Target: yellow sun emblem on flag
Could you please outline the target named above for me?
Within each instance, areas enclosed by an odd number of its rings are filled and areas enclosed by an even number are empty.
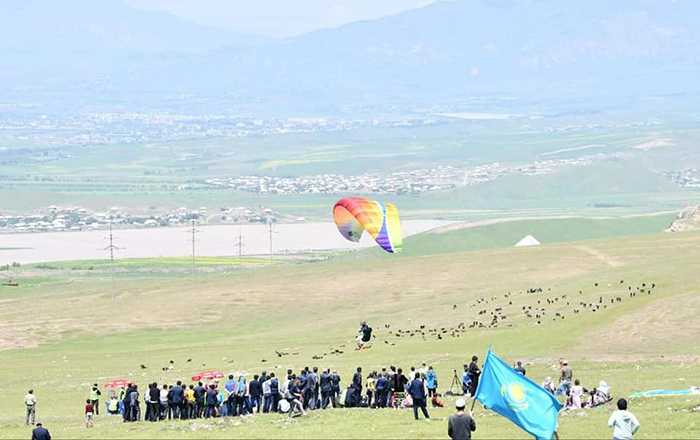
[[[523,411],[528,408],[527,395],[525,388],[520,383],[514,382],[516,383],[505,384],[501,386],[501,393],[510,408],[515,411]]]

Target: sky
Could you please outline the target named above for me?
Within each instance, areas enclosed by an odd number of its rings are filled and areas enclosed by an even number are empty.
[[[136,8],[162,10],[203,25],[221,28],[242,33],[272,37],[288,37],[324,28],[337,27],[354,21],[374,19],[431,4],[436,0],[126,0],[128,4]]]

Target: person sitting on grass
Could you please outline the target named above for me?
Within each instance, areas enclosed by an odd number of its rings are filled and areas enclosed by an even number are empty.
[[[86,403],[84,410],[85,422],[86,428],[92,428],[94,425],[94,406],[93,401],[92,399],[88,399],[87,398]]]
[[[542,385],[543,388],[550,393],[550,394],[555,395],[556,391],[556,388],[551,378],[552,377],[546,377]]]
[[[618,410],[614,411],[610,417],[608,423],[609,427],[613,428],[613,440],[632,440],[633,436],[640,429],[640,424],[636,417],[632,413],[628,411],[628,404],[626,399],[618,399],[617,406]]]
[[[444,406],[444,401],[440,398],[443,396],[439,393],[434,393],[431,399],[431,403],[434,409],[435,408],[443,408]]]
[[[107,411],[109,415],[118,415],[119,413],[119,401],[116,396],[116,395],[113,394],[110,398],[110,399],[107,403]]]

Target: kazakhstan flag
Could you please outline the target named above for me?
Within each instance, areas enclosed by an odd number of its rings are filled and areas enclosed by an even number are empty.
[[[557,428],[558,416],[561,405],[556,398],[544,389],[526,377],[514,371],[509,365],[499,358],[489,349],[482,370],[475,397],[487,408],[505,417],[536,438],[550,440]]]

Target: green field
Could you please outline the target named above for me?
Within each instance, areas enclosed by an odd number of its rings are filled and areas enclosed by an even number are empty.
[[[578,378],[590,388],[605,379],[612,387],[614,397],[654,388],[680,389],[700,384],[697,264],[700,253],[700,233],[663,234],[568,242],[524,249],[434,249],[421,236],[407,242],[413,249],[400,257],[361,253],[313,262],[281,262],[273,265],[236,270],[171,274],[156,270],[146,277],[142,275],[155,263],[134,261],[121,264],[118,278],[110,277],[106,266],[88,270],[71,270],[71,262],[61,269],[22,268],[15,271],[21,287],[0,287],[0,342],[7,349],[1,352],[0,438],[25,438],[29,431],[23,424],[22,395],[32,386],[39,396],[38,416],[57,438],[220,438],[243,437],[322,438],[445,438],[447,409],[433,410],[431,422],[414,422],[409,411],[330,410],[290,421],[275,415],[209,421],[126,424],[100,415],[93,430],[82,427],[82,403],[92,382],[127,376],[142,384],[152,381],[171,383],[206,368],[254,372],[313,366],[338,368],[346,385],[354,368],[360,364],[367,371],[389,365],[409,366],[427,362],[437,368],[442,393],[448,388],[453,367],[457,369],[474,353],[482,356],[490,344],[507,361],[524,360],[530,377],[540,383],[545,376],[555,376],[557,358],[568,357]],[[700,405],[700,397],[636,399],[630,405],[643,425],[638,438],[698,438],[700,425],[691,409]],[[606,425],[610,407],[561,414],[560,427],[561,438],[607,438],[612,434]],[[462,322],[487,321],[478,312],[501,307],[508,319],[491,328],[471,329],[438,340],[434,334],[396,337],[396,329],[453,328]],[[478,438],[521,438],[525,435],[505,420],[477,407]],[[374,325],[377,336],[372,348],[358,353],[351,349],[355,329],[362,318]],[[556,299],[539,323],[522,314],[522,307]],[[574,313],[575,303],[597,303],[601,297],[609,307]],[[654,292],[628,297],[628,288],[640,288],[655,283]],[[489,235],[507,233],[497,224]],[[554,226],[544,223],[539,232],[541,236]],[[526,290],[541,287],[543,293],[527,294]],[[475,246],[480,248],[478,236],[470,236]],[[164,372],[171,359],[176,368]],[[620,295],[622,303],[607,303]],[[274,350],[291,353],[280,358]],[[466,238],[473,232],[459,231]],[[339,348],[343,354],[329,354]]]

